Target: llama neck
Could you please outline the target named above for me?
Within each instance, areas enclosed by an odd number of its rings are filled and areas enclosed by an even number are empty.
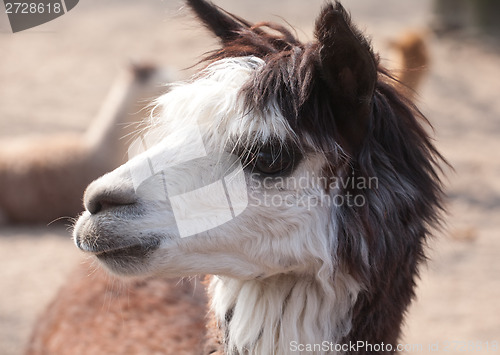
[[[142,109],[141,105],[148,104],[155,95],[154,91],[154,85],[142,82],[132,71],[127,71],[117,78],[107,96],[104,100],[98,114],[85,134],[85,141],[89,148],[97,153],[107,161],[111,162],[117,166],[126,161],[127,157],[127,142],[131,141],[131,138],[124,138],[133,130],[133,126],[137,120],[137,114],[144,116],[146,115]]]
[[[331,286],[327,289],[312,277],[285,275],[276,276],[262,280],[251,280],[245,281],[222,277],[214,277],[210,283],[211,307],[222,330],[227,354],[288,354],[301,344],[321,344],[325,341],[335,343],[339,341],[351,330],[351,311],[360,287],[351,277],[337,273]],[[314,352],[318,354],[332,352],[319,350]]]

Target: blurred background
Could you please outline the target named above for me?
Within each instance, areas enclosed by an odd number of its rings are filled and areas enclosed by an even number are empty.
[[[402,65],[388,43],[410,30],[420,31],[428,46],[429,56],[428,71],[418,91],[417,103],[434,126],[437,147],[454,167],[456,171],[446,170],[449,201],[445,228],[430,244],[430,262],[423,268],[416,301],[408,314],[403,341],[412,344],[427,344],[446,341],[500,341],[500,119],[500,3],[496,0],[343,0],[344,6],[350,10],[355,23],[369,35],[385,66],[397,71]],[[0,5],[0,140],[62,132],[84,132],[95,116],[114,79],[131,60],[143,60],[179,70],[178,77],[187,77],[194,69],[181,70],[195,64],[203,53],[216,47],[217,41],[207,34],[178,0],[82,0],[71,12],[39,27],[13,34],[3,9]],[[69,272],[83,260],[63,222],[47,226],[0,226],[0,354],[21,354],[34,321],[53,296]],[[275,0],[271,1],[217,0],[218,5],[253,22],[267,20],[291,24],[303,40],[312,39],[312,28],[324,0]],[[492,354],[485,349],[474,353]],[[9,188],[0,185],[0,194]]]

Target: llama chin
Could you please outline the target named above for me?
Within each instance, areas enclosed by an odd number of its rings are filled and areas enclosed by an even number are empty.
[[[445,164],[422,125],[428,121],[397,88],[391,75],[381,66],[368,41],[352,23],[351,18],[339,2],[325,5],[316,21],[314,43],[302,43],[284,27],[269,22],[254,25],[203,0],[191,0],[187,2],[201,20],[222,42],[222,48],[207,55],[205,68],[190,81],[173,85],[168,93],[158,99],[150,135],[143,138],[145,149],[124,165],[90,184],[84,196],[86,211],[75,225],[74,240],[81,250],[96,257],[108,269],[119,275],[179,277],[213,274],[208,288],[213,326],[209,331],[205,353],[248,354],[289,354],[293,344],[349,343],[388,344],[382,352],[394,354],[406,310],[413,298],[419,264],[424,260],[424,245],[442,210],[442,188],[439,164]],[[366,347],[352,351],[315,348],[314,353],[374,353]],[[236,156],[242,168],[233,173],[234,162],[228,156]],[[360,196],[363,203],[348,203],[350,196]],[[294,182],[306,180],[305,186]],[[377,181],[373,187],[366,181]],[[281,203],[262,203],[275,200]]]

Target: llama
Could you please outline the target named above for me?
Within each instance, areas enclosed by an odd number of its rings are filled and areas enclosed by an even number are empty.
[[[418,93],[424,79],[428,72],[430,59],[424,33],[416,31],[405,31],[399,38],[389,41],[389,46],[395,50],[399,58],[400,68],[398,77],[399,81],[409,88],[408,95],[414,98],[417,92]]]
[[[125,140],[120,139],[131,129],[120,129],[133,122],[135,114],[145,105],[141,100],[150,99],[161,93],[159,85],[167,80],[166,71],[147,64],[136,64],[117,78],[98,114],[87,131],[83,135],[70,133],[36,137],[28,137],[2,141],[0,145],[0,185],[2,189],[0,196],[0,223],[48,223],[59,217],[76,216],[81,209],[81,196],[86,186],[93,180],[108,171],[117,167],[127,160]]]
[[[203,354],[257,354],[324,353],[349,354],[395,353],[405,312],[412,299],[419,265],[424,259],[424,245],[433,227],[439,224],[443,195],[439,164],[445,164],[422,125],[427,122],[417,108],[399,92],[393,79],[379,63],[368,42],[339,2],[326,4],[316,21],[314,43],[300,43],[285,27],[272,23],[252,24],[203,0],[191,0],[187,2],[207,28],[222,40],[222,48],[207,55],[205,68],[190,81],[173,85],[170,92],[159,98],[151,128],[156,144],[88,186],[84,198],[86,210],[75,225],[73,235],[77,247],[97,259],[106,270],[123,277],[188,277],[207,274],[210,317]],[[30,344],[38,344],[38,353],[68,353],[61,334],[72,336],[78,321],[70,329],[58,329],[59,322],[50,321],[36,331]],[[107,341],[104,337],[114,333],[101,333],[99,321],[89,322],[85,315],[85,333],[92,333],[95,344]],[[72,318],[67,306],[79,297],[73,292],[64,305],[52,304],[53,319]],[[224,216],[229,200],[233,202],[230,218],[216,225],[208,223],[213,216]],[[144,354],[159,348],[150,342],[142,336]],[[93,307],[103,307],[93,300],[81,302],[94,315]],[[171,325],[155,330],[169,338]],[[222,193],[216,187],[222,176],[226,182]],[[156,308],[149,308],[146,317],[155,317]],[[234,189],[236,181],[245,182],[245,188]],[[58,352],[49,346],[58,337]],[[111,304],[110,316],[120,312]],[[207,154],[200,157],[200,141]],[[115,352],[124,349],[117,340]],[[200,353],[194,341],[192,353]],[[162,289],[168,294],[175,292],[170,288]],[[171,353],[166,345],[160,352]],[[188,302],[183,295],[178,304]],[[162,309],[170,305],[153,305]]]
[[[167,348],[169,354],[192,354],[202,348],[205,328],[206,296],[203,287],[195,287],[194,282],[159,279],[134,280],[126,284],[113,285],[108,275],[99,270],[94,270],[89,276],[89,269],[96,269],[85,263],[70,275],[70,280],[88,280],[92,282],[67,282],[49,307],[51,311],[44,314],[36,325],[26,354],[61,354],[154,354],[165,353]],[[157,330],[168,329],[168,334]]]

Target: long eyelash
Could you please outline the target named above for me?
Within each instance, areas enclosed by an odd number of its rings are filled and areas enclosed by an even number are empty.
[[[290,166],[293,170],[302,155],[302,149],[296,147],[294,143],[286,140],[274,139],[269,139],[265,142],[263,142],[255,137],[248,141],[249,144],[234,144],[231,152],[239,156],[244,168],[249,168],[254,171],[260,153],[267,150],[273,158],[272,165],[278,162],[280,158],[284,157],[291,160],[282,171],[289,170]],[[241,139],[237,141],[241,143]]]

